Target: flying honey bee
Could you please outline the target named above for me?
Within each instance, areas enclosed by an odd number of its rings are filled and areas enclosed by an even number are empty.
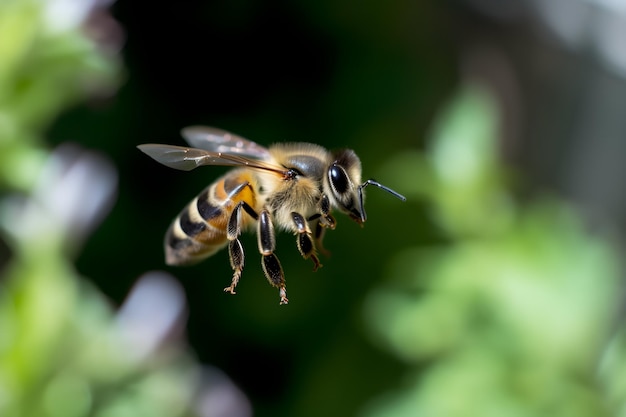
[[[275,252],[275,227],[293,232],[296,236],[298,250],[305,259],[313,259],[315,271],[320,265],[316,247],[323,251],[322,240],[326,229],[335,229],[336,222],[330,211],[335,207],[361,225],[367,220],[364,205],[364,188],[373,185],[404,201],[406,197],[371,179],[361,182],[361,163],[354,151],[347,149],[331,152],[318,145],[307,143],[278,143],[267,148],[229,132],[212,127],[192,126],[183,129],[181,133],[191,147],[186,147],[158,144],[141,144],[138,148],[160,163],[172,168],[187,171],[206,165],[235,167],[206,188],[181,211],[167,231],[164,242],[166,264],[171,265],[188,265],[201,261],[227,246],[233,274],[231,284],[223,290],[234,294],[244,267],[244,252],[239,236],[243,230],[255,228],[262,260],[262,269],[270,284],[279,289],[280,304],[288,304],[283,270]]]

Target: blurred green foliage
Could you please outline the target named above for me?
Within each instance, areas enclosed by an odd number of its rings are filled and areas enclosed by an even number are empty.
[[[120,68],[114,56],[104,54],[100,45],[79,32],[86,28],[81,25],[93,6],[88,2],[76,3],[70,13],[61,1],[7,0],[0,3],[0,168],[0,185],[24,189],[33,186],[45,154],[41,133],[64,108],[91,93],[108,91],[116,83]]]
[[[433,216],[448,240],[444,244],[409,248],[396,255],[390,266],[389,275],[393,277],[370,295],[365,312],[376,340],[408,364],[411,370],[396,391],[370,405],[363,416],[581,416],[624,415],[624,362],[623,328],[617,321],[622,298],[620,280],[622,271],[617,251],[604,236],[596,235],[587,230],[580,216],[565,203],[549,198],[519,204],[512,195],[509,178],[498,157],[498,110],[487,91],[476,86],[466,86],[441,113],[434,125],[426,155],[400,156],[403,166],[409,166],[423,177],[418,187],[406,186],[416,198],[424,198],[431,205]]]
[[[368,224],[362,229],[338,215],[339,226],[324,242],[334,255],[321,260],[326,266],[314,275],[296,252],[292,236],[277,235],[292,304],[280,308],[257,263],[254,236],[242,237],[250,260],[235,298],[221,293],[231,275],[226,252],[198,266],[175,271],[190,300],[191,320],[186,329],[196,354],[206,363],[217,363],[247,391],[258,415],[348,415],[387,416],[422,415],[455,416],[623,415],[625,397],[626,336],[619,324],[621,266],[615,249],[607,237],[588,231],[579,213],[555,198],[520,203],[512,192],[511,176],[497,152],[499,107],[484,89],[467,85],[436,117],[424,153],[417,139],[455,75],[451,41],[440,30],[457,24],[443,17],[441,3],[392,1],[383,6],[373,3],[301,2],[296,5],[277,2],[197,2],[187,8],[171,2],[154,9],[160,18],[146,18],[144,6],[128,1],[115,4],[130,33],[127,46],[129,81],[109,108],[79,108],[57,116],[94,93],[110,94],[122,71],[115,50],[87,36],[89,5],[63,10],[63,1],[8,0],[0,3],[0,175],[3,266],[0,276],[0,415],[12,417],[49,416],[182,416],[208,413],[191,408],[204,375],[188,351],[167,334],[150,349],[140,344],[147,321],[132,329],[112,305],[121,304],[140,271],[162,267],[162,236],[171,218],[219,172],[178,173],[157,166],[134,150],[135,144],[152,141],[178,143],[177,131],[186,124],[205,123],[231,129],[263,144],[285,140],[317,142],[330,148],[352,146],[363,161],[365,178],[371,175],[410,198],[405,205],[376,190],[368,190]],[[110,203],[114,178],[110,164],[78,151],[50,153],[49,144],[69,139],[101,149],[115,159],[121,178],[118,205],[89,242],[84,240]],[[198,54],[214,58],[211,66],[195,65]],[[362,328],[366,328],[383,353],[365,339]],[[155,319],[167,303],[153,302]],[[380,398],[381,390],[396,389]]]
[[[0,223],[5,261],[0,274],[0,413],[3,417],[160,416],[194,415],[192,401],[198,390],[200,370],[189,355],[177,344],[151,338],[142,332],[151,325],[149,317],[139,325],[116,315],[108,301],[78,274],[73,264],[85,236],[109,207],[115,188],[115,171],[103,158],[75,149],[63,148],[53,153],[47,150],[43,132],[56,116],[68,106],[97,91],[107,91],[116,84],[120,69],[116,57],[105,53],[104,46],[85,36],[87,16],[94,11],[90,2],[76,3],[71,10],[65,10],[63,1],[8,1],[0,2],[0,187],[5,191],[0,198]],[[144,346],[134,342],[129,332],[142,334]]]

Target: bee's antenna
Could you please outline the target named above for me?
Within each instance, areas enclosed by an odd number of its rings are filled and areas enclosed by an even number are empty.
[[[361,223],[366,222],[366,213],[364,207],[364,200],[363,189],[369,185],[373,185],[391,194],[402,201],[406,201],[406,197],[388,187],[385,186],[372,179],[368,179],[362,184],[358,188],[359,200],[361,216]]]

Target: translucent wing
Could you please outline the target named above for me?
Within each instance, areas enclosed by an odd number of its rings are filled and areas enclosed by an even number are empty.
[[[269,151],[264,147],[256,143],[226,131],[216,128],[204,126],[191,126],[182,129],[181,134],[191,147],[206,150],[210,152],[214,152],[237,155],[240,155],[244,157],[263,160],[270,157]]]
[[[140,150],[162,164],[172,168],[187,171],[192,170],[200,166],[210,165],[221,166],[241,166],[275,172],[281,175],[288,175],[288,171],[282,167],[276,166],[270,163],[255,159],[243,156],[220,152],[212,152],[202,149],[192,148],[161,144],[143,144],[137,146]]]

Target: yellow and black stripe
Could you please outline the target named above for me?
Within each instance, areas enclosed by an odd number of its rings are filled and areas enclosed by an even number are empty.
[[[173,221],[166,234],[164,243],[167,265],[189,265],[200,261],[214,254],[227,245],[226,231],[229,218],[235,207],[240,201],[244,201],[255,208],[256,195],[255,191],[256,179],[249,170],[236,170],[228,173],[206,188],[202,193],[189,203]]]

